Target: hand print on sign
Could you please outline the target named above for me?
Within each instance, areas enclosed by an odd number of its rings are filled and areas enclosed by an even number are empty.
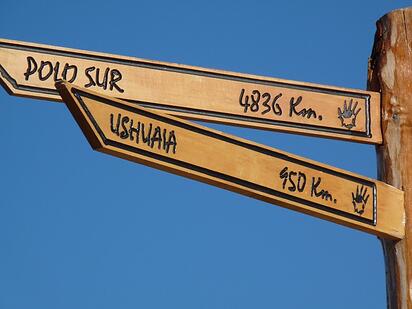
[[[367,194],[367,188],[362,185],[360,189],[358,185],[356,189],[356,193],[355,195],[352,191],[352,202],[354,207],[354,211],[359,214],[362,215],[364,212],[367,202],[369,198],[369,194]]]
[[[356,118],[361,109],[361,108],[356,109],[358,104],[357,100],[353,106],[352,107],[353,101],[351,98],[348,105],[346,100],[344,101],[343,112],[339,106],[338,111],[338,117],[341,121],[341,125],[347,129],[351,129],[356,126]]]

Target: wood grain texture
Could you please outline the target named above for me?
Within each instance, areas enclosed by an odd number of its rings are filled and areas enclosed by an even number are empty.
[[[62,82],[56,85],[66,104],[94,149],[112,155],[197,180],[268,202],[328,220],[387,238],[398,239],[403,237],[404,217],[402,205],[404,192],[380,182],[294,155],[214,130],[158,112],[153,111]]]
[[[138,103],[144,107],[163,110],[168,113],[186,118],[271,130],[348,140],[358,142],[379,144],[382,140],[380,125],[380,98],[378,93],[374,92],[321,85],[203,68],[79,50],[3,39],[0,42],[0,82],[10,94],[57,101],[61,99],[53,86],[57,79],[64,79],[74,84],[103,94]]]
[[[375,91],[380,91],[382,96],[382,122],[384,141],[382,146],[377,147],[379,170],[379,178],[383,181],[405,191],[405,209],[406,219],[405,238],[400,241],[382,240],[386,263],[388,307],[392,309],[397,308],[412,308],[412,226],[411,222],[412,216],[412,171],[411,167],[412,157],[412,8],[395,10],[384,16],[378,21],[374,45],[369,65],[368,88]]]

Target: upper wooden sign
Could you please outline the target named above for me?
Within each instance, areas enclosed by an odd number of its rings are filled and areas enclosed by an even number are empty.
[[[386,184],[275,149],[239,138],[161,113],[150,110],[62,82],[56,85],[71,112],[88,139],[93,148],[106,153],[198,180],[285,207],[326,219],[384,237],[401,239],[404,231],[403,192]]]
[[[9,40],[0,40],[0,64],[1,82],[10,94],[55,100],[61,100],[54,87],[55,80],[63,79],[76,85],[108,95],[138,103],[144,107],[160,109],[170,114],[188,118],[258,128],[342,139],[360,142],[380,144],[382,140],[380,125],[380,95],[375,92],[349,89],[229,72],[141,59]]]

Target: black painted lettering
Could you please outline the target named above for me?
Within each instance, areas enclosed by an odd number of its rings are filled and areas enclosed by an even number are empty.
[[[53,71],[53,66],[51,62],[49,61],[41,61],[41,63],[38,72],[39,78],[41,81],[45,81],[46,80],[52,75]],[[47,73],[45,74],[44,69]],[[48,68],[45,67],[47,66]]]
[[[245,91],[245,89],[242,89],[239,98],[239,104],[244,107],[244,112],[245,114],[248,110],[249,105],[250,107],[249,101],[249,97],[248,95],[244,95]]]
[[[93,79],[94,78],[90,75],[90,71],[91,72],[95,70],[95,67],[90,67],[85,69],[85,73],[88,79],[89,79],[89,83],[85,84],[84,87],[88,88],[96,85],[96,84]]]
[[[106,68],[104,73],[103,76],[103,80],[104,81],[100,82],[100,70],[98,67],[96,70],[96,82],[97,86],[102,87],[105,91],[107,88],[108,82],[108,78],[109,68]]]
[[[327,191],[323,190],[322,198],[328,201],[332,201],[332,195]]]
[[[121,93],[125,92],[124,91],[117,83],[118,82],[122,79],[122,75],[120,71],[116,69],[112,69],[110,75],[111,73],[109,84],[109,89],[112,90],[115,88],[115,89]]]
[[[294,97],[291,97],[290,102],[289,117],[291,117],[295,114],[298,115],[298,112],[296,111],[296,107],[301,103],[302,99],[302,98],[300,95],[296,101]]]
[[[156,148],[167,153],[171,152],[176,153],[177,145],[177,139],[174,131],[169,131],[166,129],[151,123],[146,123],[130,118],[132,117],[124,116],[120,113],[116,114],[110,113],[110,131],[122,139],[128,139],[131,141],[136,141],[136,145],[142,143],[142,147]]]
[[[33,57],[29,56],[27,58],[27,69],[25,73],[24,74],[26,82],[29,78],[29,76],[34,74],[37,70],[37,63],[35,59]]]
[[[77,76],[77,72],[78,70],[76,65],[70,65],[67,63],[66,63],[63,70],[62,74],[62,78],[70,83],[74,82],[75,81]],[[71,69],[72,74],[70,79],[67,78],[67,74]]]
[[[57,61],[54,67],[54,81],[56,81],[60,78],[58,76],[60,65],[60,63],[58,62]]]
[[[110,114],[110,124],[111,130],[114,134],[119,135],[119,131],[121,115],[119,114],[118,113],[117,122],[116,126],[114,126],[114,115],[112,114]]]
[[[317,191],[321,181],[321,179],[319,176],[316,182],[315,181],[315,177],[312,177],[311,195],[312,197],[314,196],[318,197],[322,194],[321,193],[317,193],[319,192]]]
[[[297,107],[301,104],[302,100],[302,96],[300,96],[296,99],[296,101],[294,97],[291,97],[290,102],[289,116],[291,117],[294,115],[305,117],[308,119],[312,118],[312,117],[316,119],[317,117],[316,113],[313,109],[309,108],[310,109],[303,108],[300,110],[297,109]]]
[[[290,171],[289,174],[289,181],[291,185],[288,188],[289,191],[294,192],[296,191],[296,185],[294,181],[293,177],[297,175],[297,173],[293,171]]]
[[[252,104],[250,106],[250,110],[253,112],[257,112],[259,109],[259,103],[261,96],[260,92],[257,90],[253,90],[252,93],[251,98]]]
[[[288,176],[288,167],[284,167],[281,171],[279,175],[281,179],[283,179],[282,187],[284,190],[287,182]]]
[[[167,145],[167,141],[166,136],[167,130],[165,129],[163,129],[163,150],[166,150]]]
[[[306,184],[306,176],[305,174],[301,172],[290,171],[289,172],[288,167],[284,167],[279,173],[280,179],[283,179],[282,188],[285,189],[287,184],[289,184],[288,188],[286,189],[294,193],[297,189],[299,192],[303,192],[305,188]]]
[[[133,119],[131,119],[130,123],[129,132],[130,140],[132,141],[134,140],[133,133],[137,134],[136,135],[136,144],[140,143],[139,142],[140,123],[140,121],[137,122],[137,126],[135,127],[133,127]]]
[[[299,192],[303,192],[305,188],[306,184],[306,175],[304,173],[300,172],[299,171],[298,178],[297,188]]]
[[[262,111],[262,115],[266,114],[266,113],[270,112],[271,108],[268,104],[269,100],[270,102],[271,96],[269,93],[266,92],[262,94],[262,98],[265,100],[262,102],[262,107],[263,105],[266,109]]]
[[[158,150],[159,148],[160,150],[162,141],[161,132],[161,128],[158,126],[156,126],[154,132],[153,136],[151,138],[151,143],[150,147],[153,148],[155,143],[157,142],[158,146]]]
[[[126,116],[122,118],[121,124],[122,128],[122,132],[120,132],[120,138],[125,139],[127,139],[129,136],[129,132],[126,126],[127,123],[129,122],[130,118]]]
[[[152,129],[152,125],[150,122],[149,129],[146,136],[145,135],[145,126],[143,122],[142,124],[142,129],[141,127],[142,137],[142,142],[145,143],[150,146],[150,140]],[[147,126],[146,127],[147,129]]]
[[[319,187],[321,183],[321,178],[319,177],[318,176],[316,181],[314,176],[313,178],[312,176],[311,195],[311,196],[320,197],[325,200],[328,201],[332,201],[332,195],[327,191],[323,189],[320,189]]]
[[[277,101],[282,97],[282,93],[279,93],[279,94],[275,96],[272,102],[272,110],[275,115],[281,116],[282,114],[282,110],[280,105],[279,105]]]
[[[177,142],[175,134],[174,130],[170,131],[168,140],[166,148],[166,153],[170,153],[169,152],[171,145],[173,150],[172,151],[174,155],[176,152]]]
[[[317,114],[316,113],[313,109],[310,108],[305,110],[305,114],[304,114],[308,119],[312,118],[312,117],[316,119],[317,118]]]
[[[252,90],[251,95],[245,94],[245,89],[241,89],[239,99],[239,103],[244,109],[244,113],[249,112],[247,111],[254,112],[258,112],[260,109],[260,103],[263,108],[260,114],[265,115],[271,111],[278,116],[282,115],[282,109],[278,101],[282,96],[282,92],[274,96],[268,92],[264,92],[263,94],[258,90]],[[292,106],[296,106],[301,102],[295,102],[293,97]],[[290,111],[293,112],[293,107]]]

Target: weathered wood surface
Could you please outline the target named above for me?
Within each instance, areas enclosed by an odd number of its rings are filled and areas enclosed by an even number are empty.
[[[394,11],[382,17],[377,23],[377,30],[369,67],[368,88],[375,91],[380,91],[382,96],[382,121],[384,141],[383,146],[377,147],[379,171],[379,178],[383,181],[403,190],[405,194],[405,210],[406,218],[405,239],[398,241],[382,240],[384,250],[387,274],[387,285],[388,307],[392,309],[397,308],[412,308],[412,226],[411,222],[412,216],[412,116],[412,8],[407,8]]]
[[[249,196],[384,237],[399,239],[403,237],[403,192],[383,183],[243,139],[239,138],[161,113],[153,111],[62,82],[56,85],[68,107],[94,149],[109,154],[194,179]]]
[[[171,114],[187,118],[272,130],[349,140],[353,141],[378,144],[382,141],[380,125],[380,98],[378,93],[265,77],[141,59],[65,48],[3,39],[0,43],[0,82],[10,94],[42,99],[61,100],[53,84],[58,79],[64,79],[74,84],[107,95],[138,103],[145,107],[159,109]]]

